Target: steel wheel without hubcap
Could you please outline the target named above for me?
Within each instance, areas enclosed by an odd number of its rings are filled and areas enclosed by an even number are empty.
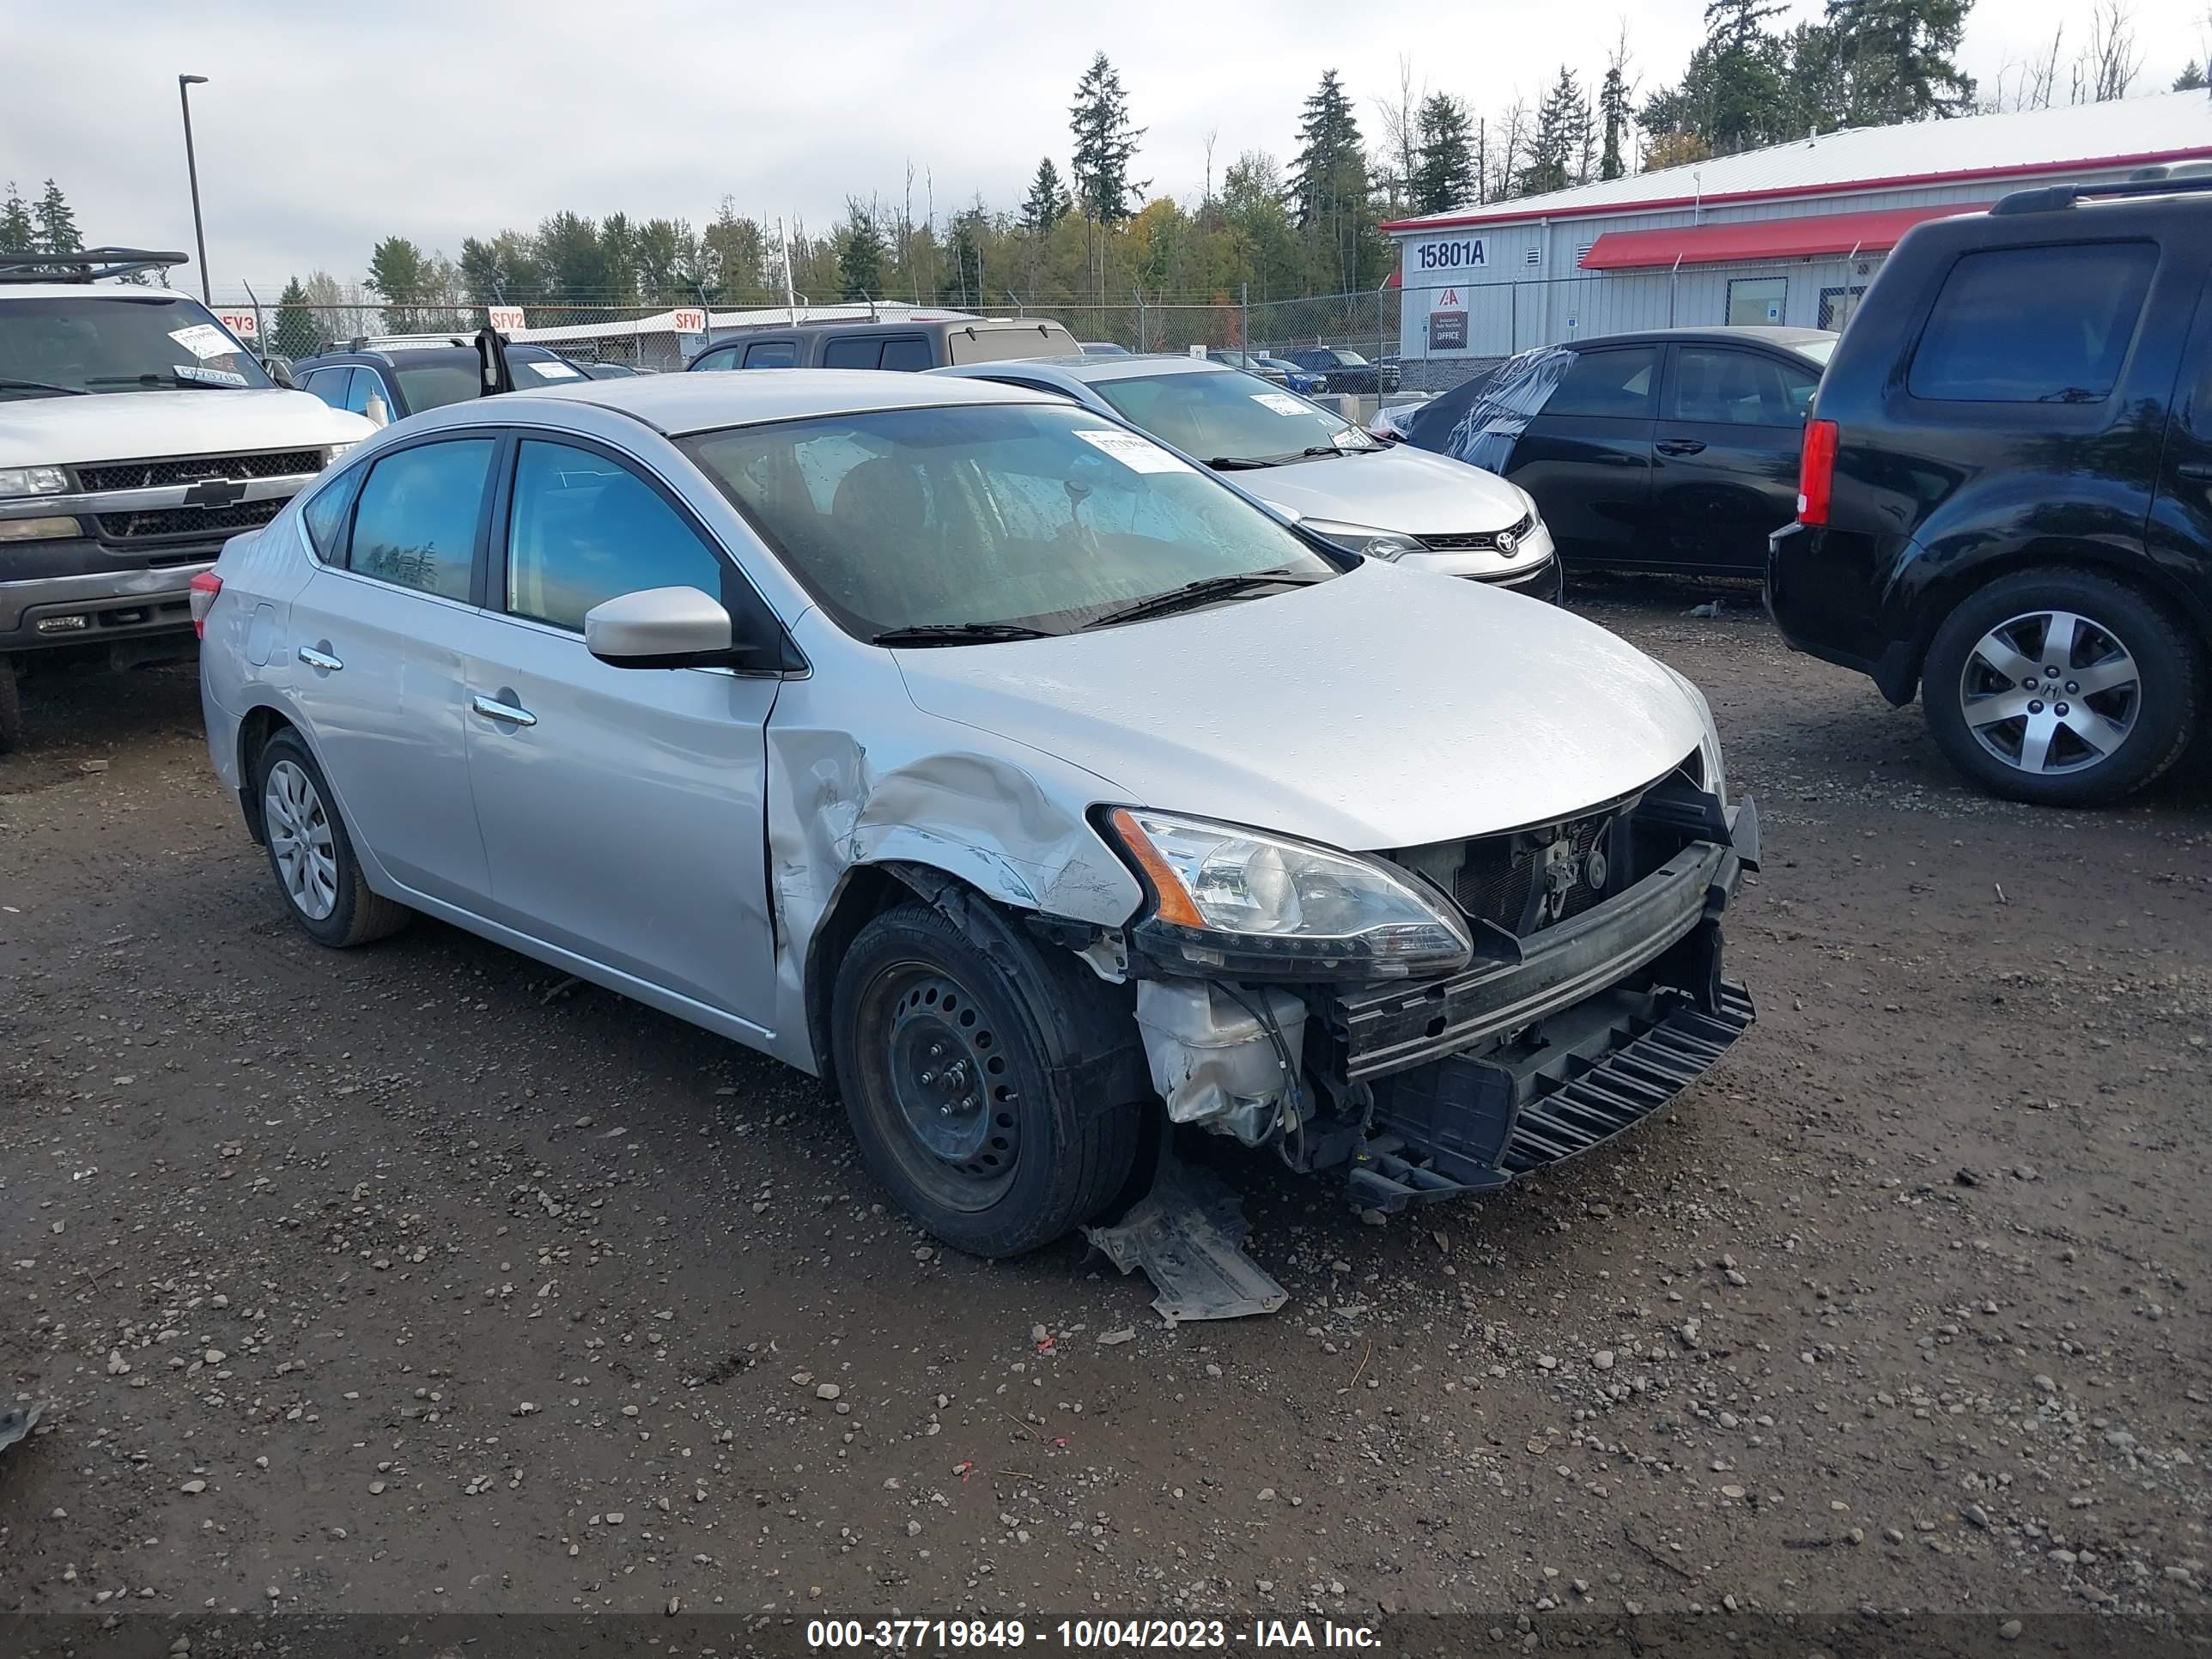
[[[1015,1177],[1019,1150],[1019,1103],[1010,1058],[982,1003],[940,969],[910,962],[894,964],[880,973],[865,993],[862,1041],[878,1044],[887,1056],[883,1074],[908,1135],[892,1149],[908,1173],[937,1201],[958,1210],[982,1210],[1001,1199]]]
[[[2118,635],[2094,618],[2064,610],[2021,613],[1988,630],[1967,654],[1958,687],[1960,710],[1968,730],[1984,750],[2008,768],[2038,777],[2063,775],[2095,767],[2118,750],[2134,728],[2142,703],[2142,679],[2134,655]]]
[[[304,769],[289,759],[281,759],[270,768],[264,784],[264,817],[270,849],[287,896],[301,915],[318,922],[329,917],[336,908],[338,893],[337,867],[330,818],[315,784]]]

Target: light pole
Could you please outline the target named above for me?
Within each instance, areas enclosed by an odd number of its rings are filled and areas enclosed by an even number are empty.
[[[194,224],[204,302],[211,304],[211,293],[199,198],[189,102],[189,86],[207,83],[207,76],[181,74],[178,77],[188,167]]]

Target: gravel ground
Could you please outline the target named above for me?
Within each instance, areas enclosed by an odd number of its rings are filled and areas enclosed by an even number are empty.
[[[738,1048],[439,925],[346,955],[299,936],[204,759],[190,671],[27,686],[33,747],[0,765],[0,1352],[14,1402],[50,1401],[37,1433],[0,1455],[0,1612],[726,1612],[777,1622],[824,1614],[1460,1614],[1510,1644],[1593,1615],[1935,1611],[2001,1636],[2061,1612],[2201,1629],[2206,1613],[2208,1149],[2212,1146],[2212,768],[2122,811],[2058,815],[1975,797],[1862,680],[1788,653],[1741,592],[1714,618],[1684,614],[1705,590],[1615,583],[1577,603],[1705,685],[1765,831],[1767,862],[1730,921],[1730,970],[1751,984],[1762,1020],[1707,1083],[1621,1144],[1492,1200],[1363,1226],[1333,1185],[1224,1158],[1291,1305],[1269,1320],[1162,1329],[1143,1281],[1106,1275],[1071,1245],[997,1267],[945,1255],[885,1206],[814,1084]]]

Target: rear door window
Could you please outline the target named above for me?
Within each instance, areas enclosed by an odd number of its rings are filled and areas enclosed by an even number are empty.
[[[1913,358],[1907,385],[1912,397],[1928,400],[2066,404],[2100,402],[2112,394],[2132,342],[2157,259],[2156,246],[2145,242],[2112,242],[1990,250],[1963,255],[1951,269]]]
[[[899,337],[884,340],[880,367],[886,371],[915,372],[926,371],[936,366],[927,339],[919,337]]]
[[[1578,352],[1573,363],[1566,369],[1541,410],[1542,416],[1649,419],[1654,414],[1657,357],[1657,347],[1640,346]]]
[[[881,364],[883,343],[879,338],[869,337],[848,337],[828,341],[823,354],[822,366],[825,368],[877,369]]]
[[[1808,369],[1793,368],[1765,355],[1729,348],[1685,345],[1678,349],[1669,398],[1671,418],[1685,422],[1755,426],[1790,427],[1798,424],[1810,404],[1818,378]]]
[[[489,438],[422,443],[376,460],[362,486],[351,538],[349,567],[357,574],[452,599],[469,600],[478,522],[495,442]]]
[[[747,346],[742,367],[750,369],[792,367],[797,364],[798,342],[787,340],[754,342]]]

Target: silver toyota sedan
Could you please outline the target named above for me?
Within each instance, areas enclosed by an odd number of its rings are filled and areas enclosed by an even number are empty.
[[[1203,466],[1237,476],[1240,486],[1305,529],[1352,551],[1558,600],[1564,579],[1551,534],[1533,498],[1516,484],[1460,460],[1377,439],[1328,409],[1237,367],[1187,356],[1127,354],[1111,358],[1061,356],[962,365],[930,371],[942,376],[981,379],[1064,396],[1135,426]]]
[[[1362,1208],[1477,1192],[1597,1144],[1661,1107],[1719,1058],[1752,1018],[1744,994],[1721,976],[1720,916],[1757,849],[1753,812],[1729,799],[1711,716],[1694,687],[1613,635],[1542,602],[1355,554],[1279,519],[1126,423],[1054,395],[933,376],[800,371],[593,381],[460,403],[401,421],[365,442],[194,584],[210,751],[298,926],[325,945],[359,946],[425,913],[791,1063],[835,1088],[870,1168],[905,1209],[949,1244],[987,1256],[1024,1252],[1141,1200],[1170,1124],[1194,1126],[1340,1180]]]

